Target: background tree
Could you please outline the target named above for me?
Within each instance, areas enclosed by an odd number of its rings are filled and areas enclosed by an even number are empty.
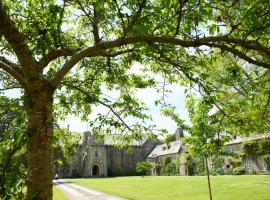
[[[203,97],[199,100],[196,101],[194,98],[190,97],[187,101],[187,106],[189,110],[190,119],[192,124],[189,129],[190,137],[186,137],[186,141],[189,145],[189,150],[191,155],[200,159],[204,159],[206,171],[208,182],[209,194],[210,200],[212,200],[212,195],[210,179],[209,166],[209,161],[213,156],[217,156],[225,155],[225,152],[223,151],[224,143],[230,140],[227,136],[221,135],[224,131],[221,123],[218,118],[219,113],[213,114],[211,116],[210,112],[213,107],[209,102],[208,98]]]
[[[33,199],[52,199],[52,144],[54,120],[53,116],[54,104],[59,102],[64,109],[56,108],[58,113],[65,114],[69,111],[81,108],[74,113],[85,116],[92,111],[92,105],[103,105],[109,108],[118,120],[114,127],[118,130],[131,133],[133,137],[138,137],[138,129],[144,128],[139,124],[135,124],[134,129],[129,129],[121,116],[133,116],[145,119],[146,116],[141,114],[142,106],[130,93],[131,83],[140,82],[137,77],[129,77],[127,72],[134,61],[145,63],[155,61],[156,66],[163,65],[158,59],[164,59],[163,51],[170,58],[181,58],[179,64],[187,66],[182,69],[196,83],[196,69],[203,69],[208,63],[203,59],[211,57],[213,48],[219,49],[218,53],[225,57],[233,55],[248,63],[259,66],[268,70],[270,66],[269,59],[269,1],[228,1],[224,2],[216,1],[175,1],[171,0],[163,1],[93,1],[89,0],[61,1],[52,0],[46,1],[18,1],[0,0],[0,43],[1,49],[0,68],[4,78],[4,89],[13,88],[21,88],[24,100],[24,108],[27,114],[27,144],[28,166],[27,195],[28,200],[34,195]],[[103,96],[101,90],[105,85],[109,90],[116,89],[121,92],[116,101],[109,100]],[[100,115],[98,123],[108,118]],[[112,125],[114,118],[104,121]],[[189,48],[193,48],[198,54],[190,53]],[[72,98],[75,94],[81,94],[76,98]],[[167,58],[165,62],[172,66]],[[66,94],[69,98],[65,99]]]

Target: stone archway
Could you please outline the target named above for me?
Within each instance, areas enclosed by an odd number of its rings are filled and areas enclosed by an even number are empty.
[[[98,165],[94,165],[92,168],[92,176],[99,176],[99,166]]]

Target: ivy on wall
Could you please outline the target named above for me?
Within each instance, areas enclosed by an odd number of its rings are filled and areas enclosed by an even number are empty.
[[[245,157],[263,156],[269,154],[270,154],[270,140],[268,137],[267,139],[263,139],[254,141],[248,141],[243,144],[243,153]]]

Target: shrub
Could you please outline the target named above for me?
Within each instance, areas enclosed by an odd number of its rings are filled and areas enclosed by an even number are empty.
[[[270,164],[270,154],[268,154],[261,157],[261,158],[267,165],[269,170]]]
[[[162,171],[163,165],[159,163],[156,163],[154,166],[154,167],[156,171],[157,175],[160,175]]]
[[[168,157],[164,160],[164,164],[165,166],[172,162],[170,157]]]
[[[230,168],[226,170],[225,173],[227,175],[233,175],[233,170],[234,169]]]
[[[142,175],[142,176],[146,175],[146,174],[152,167],[150,163],[143,161],[142,162],[138,162],[136,165],[136,171],[138,175]]]
[[[168,164],[165,166],[165,174],[168,175],[175,175],[176,173],[176,168],[175,163],[172,162]]]
[[[246,172],[245,168],[241,167],[238,167],[234,168],[232,172],[233,172],[233,175],[242,175],[246,173]]]

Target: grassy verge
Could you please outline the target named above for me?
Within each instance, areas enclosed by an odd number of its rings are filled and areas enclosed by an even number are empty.
[[[122,197],[132,200],[177,200],[181,199],[186,200],[205,200],[209,199],[208,194],[206,177],[199,176],[189,177],[179,177],[181,176],[167,177],[129,177],[85,179],[72,180],[72,182],[89,188],[105,192],[106,193]],[[270,200],[270,176],[211,176],[213,191],[213,199],[224,200]]]

